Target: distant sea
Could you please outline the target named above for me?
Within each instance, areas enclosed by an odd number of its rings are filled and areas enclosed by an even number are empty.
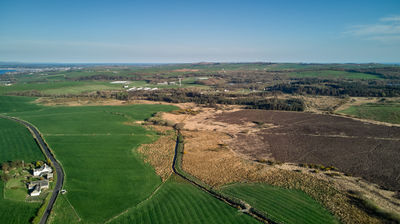
[[[0,70],[0,75],[3,74],[4,74],[8,72],[12,72],[17,70]]]

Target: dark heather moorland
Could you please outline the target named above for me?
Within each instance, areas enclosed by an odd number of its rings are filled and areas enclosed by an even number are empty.
[[[241,147],[239,151],[255,158],[271,156],[278,161],[283,162],[310,163],[336,167],[343,172],[356,176],[360,176],[372,182],[392,190],[400,190],[399,178],[400,166],[397,158],[400,158],[400,153],[398,149],[400,141],[400,128],[372,124],[341,117],[307,113],[254,110],[244,110],[236,112],[227,112],[217,116],[216,120],[233,124],[242,124],[246,122],[256,122],[260,124],[274,124],[272,128],[265,129],[257,133],[257,138],[262,139],[263,145],[252,145],[251,141],[255,139],[249,139],[246,134],[240,134],[237,140],[253,147]]]

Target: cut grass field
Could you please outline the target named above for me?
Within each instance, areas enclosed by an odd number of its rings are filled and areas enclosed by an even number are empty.
[[[39,111],[14,113],[15,116],[23,118],[37,126],[61,163],[65,172],[65,189],[69,192],[65,195],[85,223],[98,223],[138,203],[149,195],[161,182],[160,178],[155,173],[153,168],[143,162],[136,149],[140,144],[149,143],[157,137],[154,132],[149,131],[140,126],[125,125],[124,122],[133,122],[137,120],[143,120],[155,112],[176,109],[172,106],[158,105],[133,105],[127,106],[55,107],[45,107]],[[55,210],[55,215],[59,211]]]
[[[41,151],[28,129],[21,124],[4,118],[0,118],[0,163],[7,161],[23,160],[26,162],[31,162],[39,160],[45,160],[44,156]]]
[[[92,81],[81,81],[83,82],[78,81],[72,82],[74,81],[60,81],[56,82],[31,83],[17,83],[10,86],[0,86],[0,96],[8,93],[28,91],[37,91],[43,94],[57,95],[66,94],[79,94],[85,92],[107,90],[115,90],[122,89],[122,85],[113,85],[108,82]]]
[[[35,98],[28,97],[12,96],[1,96],[0,94],[0,113],[7,113],[25,111],[29,111],[38,110],[42,108],[42,107],[38,105],[33,103],[33,100],[35,100]]]
[[[221,188],[222,192],[245,201],[251,205],[251,206],[267,215],[271,219],[279,223],[303,223],[307,224],[330,223],[340,223],[332,215],[317,202],[302,191],[288,189],[262,184],[232,184]]]
[[[2,118],[0,118],[0,163],[7,161],[22,160],[28,162],[40,160],[44,160],[44,156],[29,131],[25,127],[20,124],[10,120]],[[4,192],[6,184],[9,189],[16,185],[20,187],[22,183],[17,179],[15,179],[8,183],[4,183],[1,179],[0,182],[0,221],[3,223],[8,223],[12,224],[27,223],[34,217],[41,204],[42,203],[32,203],[24,202],[23,199],[26,193],[19,190],[7,189],[7,192]],[[28,104],[27,108],[31,108]],[[0,107],[1,109],[5,109],[4,107]],[[5,195],[8,199],[4,199]],[[11,199],[18,199],[16,200],[9,200]]]
[[[354,116],[360,118],[374,120],[384,122],[392,123],[396,124],[400,124],[400,103],[368,103],[366,104],[350,106],[349,108],[339,111],[339,113],[342,113]]]
[[[157,223],[161,224],[180,223],[208,223],[213,224],[222,223],[259,223],[253,218],[240,212],[236,209],[231,207],[223,202],[216,199],[206,193],[184,181],[183,179],[177,176],[173,175],[162,186],[152,197],[152,198],[131,209],[126,213],[115,219],[110,223]]]
[[[357,79],[383,79],[379,76],[370,74],[353,72],[342,71],[330,70],[322,70],[318,71],[307,71],[295,72],[289,73],[289,77],[302,78],[308,77],[319,78],[317,77],[324,78],[336,78]]]

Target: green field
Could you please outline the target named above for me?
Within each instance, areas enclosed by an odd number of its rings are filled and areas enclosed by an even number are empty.
[[[57,158],[61,163],[66,173],[65,188],[68,192],[66,196],[85,223],[98,223],[138,203],[149,195],[161,182],[159,178],[151,167],[143,162],[136,151],[137,146],[144,143],[148,143],[156,138],[155,133],[146,130],[141,126],[124,124],[124,122],[133,122],[137,120],[143,120],[155,112],[174,109],[176,107],[160,105],[133,105],[127,106],[73,107],[44,107],[39,111],[17,112],[13,114],[29,121],[38,127],[53,150]]]
[[[49,218],[48,223],[56,224],[57,223],[61,224],[68,223],[78,223],[80,220],[80,218],[75,211],[68,200],[66,196],[67,195],[60,194],[58,197],[56,202],[53,208],[54,213],[53,211]]]
[[[0,163],[6,161],[23,160],[26,162],[31,162],[39,160],[44,160],[44,156],[41,151],[41,150],[32,136],[28,129],[23,126],[23,125],[11,120],[0,118]]]
[[[344,110],[338,112],[365,119],[369,119],[378,121],[392,123],[396,124],[400,124],[400,103],[396,102],[392,102],[394,103],[370,103],[364,104],[357,106],[352,106]]]
[[[19,82],[10,86],[0,86],[0,96],[8,93],[28,91],[37,91],[43,94],[59,95],[68,94],[79,94],[85,92],[107,90],[122,90],[122,85],[113,85],[108,82],[90,81],[60,81],[56,82],[52,82],[32,83],[23,83]]]
[[[310,77],[315,78],[337,78],[356,79],[383,79],[379,76],[370,74],[353,72],[342,71],[330,70],[322,70],[318,71],[307,71],[295,72],[289,73],[289,77],[302,78]]]
[[[313,199],[301,191],[297,190],[285,189],[273,186],[262,184],[233,184],[221,188],[222,192],[245,201],[258,210],[263,212],[271,219],[279,223],[300,223],[309,224],[316,223],[314,224],[323,223],[339,223],[332,215]]]
[[[33,102],[35,99],[30,97],[8,96],[1,96],[0,94],[0,113],[7,113],[23,111],[29,111],[38,110],[42,108],[42,107],[38,105]]]
[[[98,81],[61,81],[53,82],[53,81],[38,83],[25,83],[19,82],[9,86],[0,85],[0,95],[11,94],[21,92],[35,91],[36,92],[47,95],[53,95],[57,96],[61,95],[77,95],[83,93],[98,91],[111,90],[123,90],[123,86],[127,85],[130,87],[135,87],[164,88],[177,88],[181,87],[183,88],[194,87],[207,88],[207,86],[196,84],[192,82],[192,79],[183,79],[182,86],[176,85],[164,85],[150,84],[145,81],[133,81],[128,84],[111,84],[110,82]],[[178,83],[178,80],[175,81]]]
[[[44,156],[29,131],[22,125],[11,120],[0,118],[0,163],[7,161],[22,160],[29,162],[40,160],[44,160]],[[27,193],[21,190],[21,182],[17,179],[12,179],[7,183],[7,189],[5,193],[5,183],[0,180],[0,220],[3,223],[27,223],[35,216],[37,211],[41,204],[42,203],[34,203],[22,202]],[[6,108],[0,107],[0,110]],[[31,108],[28,104],[27,108]],[[20,189],[12,189],[16,187]],[[9,198],[7,200],[3,197]]]
[[[206,223],[215,224],[219,223],[223,224],[228,223],[258,223],[255,219],[245,214],[241,213],[236,209],[231,207],[223,202],[213,198],[213,197],[186,182],[178,176],[173,176],[166,182],[165,182],[157,193],[153,195],[151,199],[137,206],[132,208],[125,214],[112,221],[111,223],[157,223],[161,224],[180,223]]]

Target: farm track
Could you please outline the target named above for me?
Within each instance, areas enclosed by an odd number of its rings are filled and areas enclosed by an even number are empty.
[[[238,203],[220,194],[194,181],[189,178],[183,173],[177,170],[175,166],[176,166],[177,162],[179,144],[182,144],[179,140],[180,133],[178,133],[176,142],[175,151],[172,167],[174,173],[182,178],[191,184],[215,198],[227,204],[232,207],[237,209],[240,208],[240,211],[249,215],[261,222],[264,223],[278,224],[279,223],[273,221],[262,214],[256,211],[252,208],[248,204],[244,202]]]
[[[51,151],[43,139],[39,131],[31,124],[23,120],[17,118],[0,115],[0,117],[15,121],[22,124],[29,129],[38,144],[41,148],[46,157],[49,158],[56,170],[57,177],[57,181],[50,199],[45,211],[44,211],[43,215],[40,220],[39,224],[44,224],[46,223],[52,209],[56,200],[58,195],[62,188],[64,180],[64,173],[61,166],[58,162],[53,155]]]

